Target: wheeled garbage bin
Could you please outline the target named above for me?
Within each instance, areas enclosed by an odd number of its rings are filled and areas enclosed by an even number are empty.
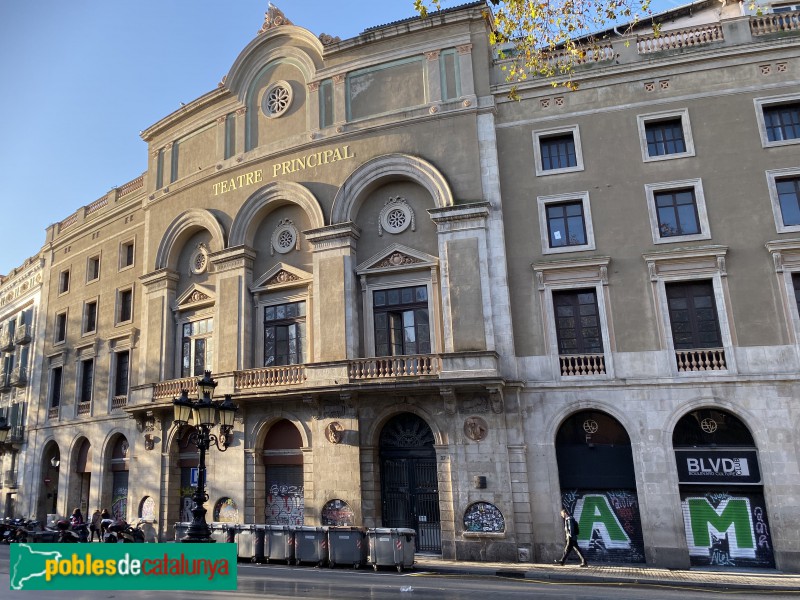
[[[282,561],[286,561],[287,564],[291,564],[295,557],[294,536],[293,528],[282,525],[266,525],[265,546],[265,555],[267,562],[274,560]]]
[[[295,563],[298,565],[302,563],[314,563],[320,567],[328,561],[328,527],[300,526],[294,527],[295,551]]]
[[[366,563],[368,549],[367,544],[365,530],[357,527],[330,527],[328,531],[328,548],[329,556],[328,561],[329,567],[333,568],[337,564],[352,564],[354,569],[358,569],[361,565]]]
[[[415,530],[406,528],[372,528],[367,530],[367,536],[369,544],[369,561],[377,572],[379,566],[395,566],[400,573],[405,568],[412,568],[414,564],[415,540]]]
[[[269,543],[270,539],[266,532],[267,526],[263,525],[254,525],[254,549],[253,562],[262,563],[266,561],[266,558],[269,554],[269,547],[264,545]]]
[[[190,524],[189,522],[177,522],[174,524],[175,534],[175,542],[180,542],[186,535],[189,528]]]
[[[209,528],[211,532],[211,538],[217,543],[228,543],[228,530],[229,524],[225,523],[217,522],[213,522],[209,524]]]
[[[237,544],[237,559],[255,562],[255,525],[239,524],[231,527],[233,530],[235,527],[235,540]]]

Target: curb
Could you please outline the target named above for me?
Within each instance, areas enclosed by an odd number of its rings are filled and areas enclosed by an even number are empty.
[[[591,584],[595,583],[640,586],[687,588],[710,590],[761,591],[792,593],[800,593],[800,581],[795,585],[782,586],[773,581],[765,581],[761,578],[751,583],[736,581],[695,581],[687,579],[673,579],[609,575],[584,571],[576,572],[557,572],[549,570],[533,571],[522,568],[517,569],[513,568],[499,569],[489,566],[483,567],[476,565],[446,565],[442,566],[418,561],[415,565],[416,570],[443,575],[457,575],[488,576],[569,583]],[[742,577],[738,573],[735,577]]]

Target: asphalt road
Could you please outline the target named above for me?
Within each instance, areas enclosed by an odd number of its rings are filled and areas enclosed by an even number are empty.
[[[237,591],[215,592],[89,591],[6,592],[9,588],[9,546],[0,546],[0,598],[20,597],[26,599],[45,598],[78,600],[83,598],[100,599],[159,599],[168,597],[172,600],[239,599],[249,598],[268,599],[301,598],[311,600],[348,599],[453,600],[519,600],[532,598],[544,600],[637,600],[645,598],[654,600],[703,599],[727,597],[747,599],[757,597],[753,592],[718,592],[680,588],[662,588],[603,584],[591,585],[541,582],[500,577],[446,576],[415,572],[399,574],[389,570],[376,573],[369,569],[356,570],[341,568],[290,567],[279,565],[239,564]],[[796,595],[762,593],[760,597],[782,599],[800,597]]]

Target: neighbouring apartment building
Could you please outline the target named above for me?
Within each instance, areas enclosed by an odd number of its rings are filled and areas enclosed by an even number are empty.
[[[1,405],[26,432],[4,459],[4,491],[17,496],[14,512],[39,516],[100,508],[152,523],[151,540],[172,538],[174,523],[188,520],[198,463],[189,428],[173,428],[173,397],[194,394],[206,369],[239,407],[229,446],[206,456],[210,521],[247,523],[411,527],[417,531],[417,550],[464,560],[550,561],[564,543],[557,511],[564,505],[576,515],[589,560],[680,568],[696,565],[800,568],[798,441],[800,382],[800,14],[794,6],[767,5],[750,15],[741,6],[703,0],[659,15],[661,36],[645,21],[628,34],[601,33],[575,70],[576,92],[537,77],[523,81],[511,101],[501,59],[489,44],[482,2],[372,28],[349,40],[313,34],[271,8],[261,29],[216,88],[141,132],[150,156],[146,173],[50,227],[40,258],[1,283],[2,354],[9,367]],[[30,330],[29,341],[5,340],[12,320]],[[5,479],[22,457],[27,466],[15,489]],[[29,388],[13,378],[19,367],[28,368]]]

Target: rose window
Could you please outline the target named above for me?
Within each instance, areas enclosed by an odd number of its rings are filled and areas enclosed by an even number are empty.
[[[379,235],[382,235],[384,230],[392,234],[398,234],[404,231],[410,227],[413,232],[415,230],[414,215],[413,210],[405,198],[397,196],[389,199],[384,206],[379,215]]]
[[[292,221],[288,219],[284,219],[278,225],[273,233],[271,243],[272,247],[271,252],[274,256],[275,252],[282,254],[286,254],[295,248],[299,249],[298,238],[298,232]]]
[[[387,216],[387,222],[391,227],[400,229],[405,223],[407,219],[405,212],[399,209],[396,209],[389,212]]]
[[[270,118],[279,117],[287,111],[291,104],[293,95],[291,85],[287,82],[281,81],[273,84],[268,88],[264,94],[262,101],[262,110],[265,115]]]
[[[294,241],[294,237],[290,231],[285,230],[280,233],[278,240],[278,245],[283,248],[289,248],[293,245]]]
[[[189,267],[191,273],[197,275],[205,272],[208,267],[208,250],[205,244],[200,243],[191,256]]]

